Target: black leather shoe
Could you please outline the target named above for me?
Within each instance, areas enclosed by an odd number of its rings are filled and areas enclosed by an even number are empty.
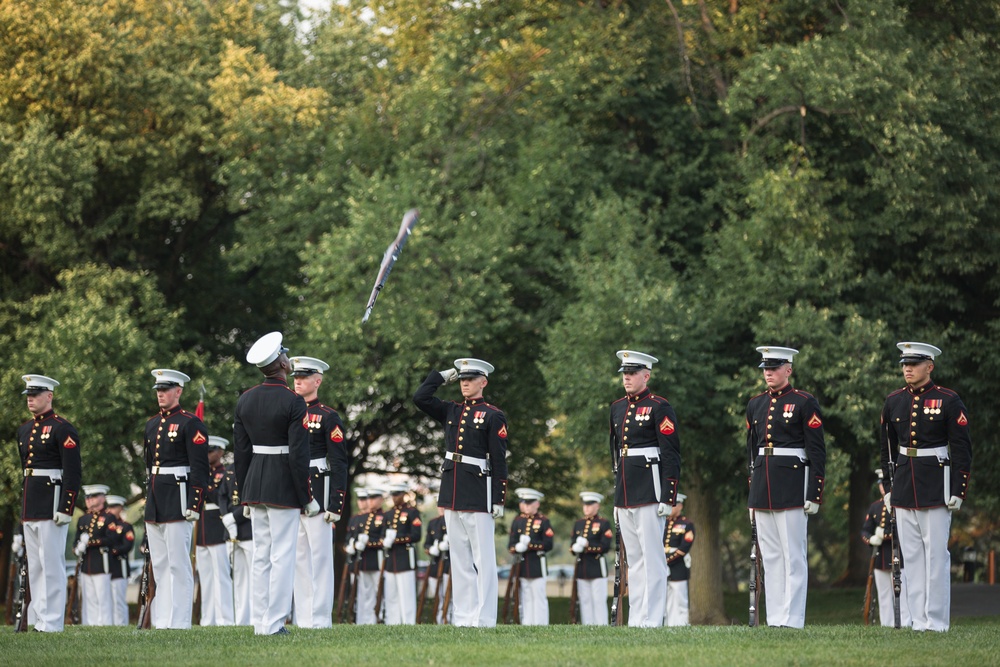
[[[272,636],[279,635],[289,635],[291,634],[287,628],[283,626],[280,629],[274,633],[272,633]]]

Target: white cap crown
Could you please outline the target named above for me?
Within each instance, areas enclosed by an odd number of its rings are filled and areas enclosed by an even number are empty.
[[[305,356],[297,356],[290,359],[292,366],[292,376],[307,376],[317,373],[322,374],[330,368],[329,364],[319,359]]]
[[[645,353],[631,350],[619,350],[615,355],[620,359],[621,363],[618,372],[632,372],[644,369],[651,370],[654,363],[658,362],[657,358]]]
[[[279,332],[272,332],[263,336],[257,340],[247,353],[246,358],[247,362],[255,365],[258,367],[264,367],[271,363],[283,353],[288,351],[282,345],[282,341],[283,335]]]
[[[544,498],[544,494],[532,488],[523,487],[515,490],[515,494],[520,501],[532,502],[533,501],[538,501]]]
[[[186,382],[189,382],[191,378],[182,372],[170,369],[155,369],[151,371],[151,375],[155,378],[154,389],[165,389],[177,386],[184,387]]]
[[[579,494],[581,498],[583,503],[598,503],[602,501],[604,497],[602,494],[596,492],[584,491]]]
[[[455,360],[454,365],[459,374],[459,378],[467,378],[479,376],[487,377],[495,370],[494,366],[483,360],[472,358],[461,358]]]
[[[798,354],[798,350],[792,348],[773,346],[762,346],[755,349],[760,353],[763,358],[758,368],[776,368],[786,363],[792,363],[794,356]]]
[[[35,374],[23,375],[21,379],[26,385],[26,389],[21,393],[33,395],[47,391],[53,391],[55,387],[59,386],[59,382],[49,377]]]
[[[942,353],[941,349],[933,345],[920,342],[899,342],[896,347],[901,351],[901,356],[900,363],[916,362],[928,360],[933,361],[936,357]]]

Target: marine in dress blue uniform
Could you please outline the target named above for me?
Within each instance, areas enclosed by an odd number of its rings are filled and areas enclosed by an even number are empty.
[[[498,588],[494,533],[495,519],[503,517],[507,478],[506,454],[508,441],[507,419],[502,410],[486,401],[482,393],[494,368],[489,362],[472,358],[456,359],[453,367],[440,372],[432,370],[414,396],[415,405],[445,428],[445,455],[437,504],[444,509],[451,550],[451,568],[455,625],[469,627],[496,627]],[[463,402],[444,401],[434,395],[439,387],[459,379]]]
[[[577,595],[581,624],[608,626],[608,587],[607,583],[608,571],[606,556],[611,547],[614,535],[610,520],[599,515],[600,503],[604,498],[602,494],[590,491],[586,491],[579,493],[583,504],[584,517],[574,523],[570,550],[576,557],[574,576],[577,580]]]
[[[765,574],[765,603],[768,625],[798,628],[804,627],[808,578],[807,544],[807,517],[817,512],[822,501],[826,456],[823,423],[818,401],[810,394],[794,388],[789,381],[796,349],[773,346],[763,346],[756,349],[762,356],[761,367],[768,390],[750,399],[746,409],[746,454],[750,471],[749,508],[756,515],[758,537]]]
[[[234,607],[233,584],[227,545],[228,530],[221,517],[231,515],[229,490],[225,482],[226,472],[222,459],[229,442],[224,438],[217,436],[209,436],[208,455],[210,469],[208,487],[202,512],[195,531],[195,553],[201,591],[200,626],[234,626]]]
[[[345,551],[348,562],[348,575],[351,579],[349,583],[351,592],[345,604],[349,607],[349,611],[341,616],[341,622],[347,623],[352,621],[356,615],[354,605],[357,599],[358,574],[360,563],[360,557],[354,542],[362,531],[366,522],[369,508],[368,495],[368,489],[364,487],[357,487],[355,491],[358,511],[349,518],[345,533]],[[354,604],[349,600],[355,600]]]
[[[29,622],[33,619],[35,632],[61,632],[64,628],[67,587],[65,551],[69,527],[81,481],[80,436],[72,423],[55,413],[52,406],[54,389],[61,383],[47,376],[31,374],[22,376],[27,388],[21,393],[27,396],[27,407],[33,418],[19,425],[17,436],[24,481],[22,491],[21,519],[32,599],[29,608]]]
[[[403,483],[389,485],[393,506],[385,515],[385,533],[383,537],[383,546],[386,560],[384,590],[386,616],[384,621],[388,625],[416,625],[416,557],[415,546],[420,543],[422,532],[422,522],[420,514],[416,507],[408,501],[409,484]]]
[[[105,511],[105,499],[109,486],[100,484],[82,486],[88,511],[78,519],[74,551],[80,562],[78,589],[81,596],[81,626],[113,626],[113,598],[111,582],[111,549],[117,542],[117,526],[115,517]]]
[[[385,491],[379,487],[368,487],[367,492],[367,512],[359,523],[357,535],[354,540],[354,547],[358,561],[358,571],[355,622],[359,625],[377,624],[379,620],[376,616],[375,611],[379,576],[384,558],[382,547],[386,527],[383,506]]]
[[[159,412],[146,422],[144,439],[145,461],[148,475],[145,512],[145,524],[157,593],[152,603],[152,626],[157,629],[187,629],[191,627],[194,577],[190,558],[193,524],[199,518],[208,484],[207,430],[202,420],[193,413],[182,409],[179,402],[185,383],[191,379],[185,374],[171,369],[153,369]]]
[[[110,550],[112,605],[112,624],[118,626],[125,626],[129,624],[129,610],[127,598],[127,590],[129,577],[131,573],[129,559],[135,541],[134,528],[123,516],[126,499],[122,496],[116,495],[106,495],[106,511],[114,517],[115,523],[115,541]]]
[[[664,625],[672,627],[689,626],[689,597],[688,584],[690,577],[691,550],[695,537],[695,526],[683,513],[683,504],[687,496],[678,492],[675,504],[667,521],[664,533],[664,550],[669,571],[666,607]]]
[[[334,524],[340,520],[347,492],[349,456],[344,425],[336,410],[320,402],[318,392],[330,364],[314,357],[296,356],[291,358],[294,389],[306,402],[310,449],[310,480],[314,495],[320,506],[320,513],[313,517],[300,516],[293,601],[295,625],[308,628],[331,628],[336,585],[334,567]]]
[[[909,608],[914,631],[947,631],[950,626],[950,556],[948,545],[952,512],[959,510],[966,496],[972,467],[972,446],[969,428],[970,414],[957,393],[934,383],[930,376],[941,349],[926,343],[900,341],[901,363],[906,386],[887,396],[881,416],[881,460],[884,479],[890,480],[890,502],[896,513],[898,538],[904,562]]]
[[[680,446],[676,414],[667,400],[650,392],[648,385],[652,367],[658,360],[650,354],[622,349],[617,352],[626,396],[612,404],[610,410],[610,445],[615,477],[615,517],[620,530],[627,561],[629,589],[629,627],[660,627],[663,621],[667,581],[667,569],[662,552],[662,535],[666,518],[675,499],[680,475]]]
[[[305,401],[287,386],[287,377],[292,367],[280,332],[272,332],[259,339],[247,353],[247,362],[256,365],[266,377],[262,383],[245,391],[237,402],[234,421],[234,462],[241,499],[251,514],[253,534],[252,621],[257,635],[289,634],[283,623],[291,610],[295,568],[295,549],[301,510],[311,517],[319,513],[319,505],[313,497],[309,474],[309,431]]]
[[[450,578],[450,547],[447,537],[447,528],[443,508],[438,508],[438,515],[429,521],[425,533],[424,550],[430,557],[428,568],[428,596],[435,598],[435,622],[442,625],[445,620],[444,600]],[[452,605],[449,601],[449,607],[447,611],[447,622],[452,623]],[[440,582],[438,578],[439,568],[441,573]]]
[[[873,572],[877,593],[878,607],[881,626],[893,627],[895,622],[894,615],[894,594],[892,576],[893,546],[891,524],[891,512],[885,503],[884,497],[886,492],[882,479],[883,472],[880,468],[876,471],[879,479],[879,499],[869,507],[861,532],[862,540],[874,549],[875,564]],[[912,623],[907,602],[906,574],[901,576],[900,615],[900,627],[911,627]],[[906,563],[900,555],[900,570],[904,569]]]
[[[521,625],[549,625],[549,610],[546,592],[546,587],[548,571],[546,554],[552,550],[554,545],[554,532],[548,517],[538,511],[543,494],[533,488],[516,488],[515,493],[519,500],[519,514],[512,522],[509,534],[508,551],[521,559],[519,577],[520,589],[519,594],[520,608],[519,613]]]
[[[226,467],[221,491],[227,499],[227,510],[222,512],[221,519],[227,533],[227,551],[229,555],[232,573],[233,589],[233,625],[242,626],[252,625],[250,610],[251,600],[251,590],[250,581],[252,569],[253,542],[251,520],[244,512],[245,508],[242,503],[237,485],[234,465],[230,464]]]

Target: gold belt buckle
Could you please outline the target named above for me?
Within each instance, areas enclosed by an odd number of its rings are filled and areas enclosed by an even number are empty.
[[[453,453],[452,461],[457,463],[462,461],[463,455],[458,453]]]
[[[764,448],[765,456],[770,456],[774,455],[773,448],[773,447],[769,445]]]
[[[25,472],[25,476],[28,477],[34,476],[34,470],[29,468],[26,468],[24,472]]]
[[[906,455],[909,457],[916,457],[918,452],[917,448],[913,447],[910,447],[906,448]]]

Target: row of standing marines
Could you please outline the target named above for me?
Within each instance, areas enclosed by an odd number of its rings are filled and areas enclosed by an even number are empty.
[[[312,357],[289,358],[279,332],[261,337],[246,354],[265,379],[239,397],[234,418],[232,467],[220,463],[229,441],[210,435],[199,417],[179,407],[187,375],[171,369],[152,370],[160,411],[147,422],[144,439],[147,474],[145,529],[153,580],[152,628],[190,628],[194,580],[190,559],[193,531],[202,590],[202,624],[252,624],[256,634],[285,634],[288,615],[301,627],[330,627],[334,607],[333,529],[347,502],[347,449],[340,415],[317,399],[327,364]],[[616,565],[615,586],[628,581],[628,625],[646,627],[687,624],[687,581],[694,527],[681,515],[679,427],[672,405],[648,388],[655,356],[623,349],[617,353],[625,395],[610,407],[609,444],[615,480],[614,524],[597,514],[601,494],[584,492],[584,518],[575,524],[571,550],[578,558],[574,589],[584,623],[606,623],[607,569],[604,559],[617,529],[621,570]],[[968,412],[957,394],[930,379],[939,349],[927,343],[898,343],[906,386],[887,397],[881,419],[881,468],[887,491],[863,537],[875,548],[895,534],[906,567],[902,577],[910,627],[916,630],[948,630],[950,590],[948,543],[951,512],[959,509],[966,495],[972,459]],[[445,428],[445,447],[437,504],[440,515],[430,522],[424,546],[447,583],[435,597],[436,617],[458,626],[492,627],[497,624],[498,582],[493,528],[506,507],[508,427],[505,414],[483,398],[492,365],[479,359],[463,358],[443,371],[431,371],[413,397],[415,405]],[[762,567],[768,625],[801,628],[805,621],[807,520],[822,504],[826,456],[821,410],[815,397],[790,385],[794,348],[758,347],[766,390],[749,401],[746,411],[749,505],[755,548]],[[17,431],[24,476],[22,531],[14,549],[24,549],[31,588],[29,620],[38,632],[63,630],[66,589],[64,549],[81,479],[79,433],[51,407],[57,381],[42,375],[25,375],[28,408],[33,416]],[[358,494],[359,509],[348,525],[347,553],[355,570],[349,575],[358,622],[414,623],[416,582],[414,548],[420,539],[421,518],[401,487],[395,487],[392,510],[382,512],[383,489],[361,489]],[[106,496],[107,486],[84,486],[88,512],[79,520],[76,541],[85,619],[114,622],[123,602],[105,612],[97,600],[114,599],[112,559],[128,553],[135,533],[119,514],[124,498]],[[546,623],[544,553],[552,549],[552,528],[538,511],[539,491],[518,489],[521,513],[512,523],[508,547],[521,566],[518,592],[522,623]],[[462,401],[445,401],[435,395],[439,387],[459,381]],[[890,533],[886,516],[896,517]]]

